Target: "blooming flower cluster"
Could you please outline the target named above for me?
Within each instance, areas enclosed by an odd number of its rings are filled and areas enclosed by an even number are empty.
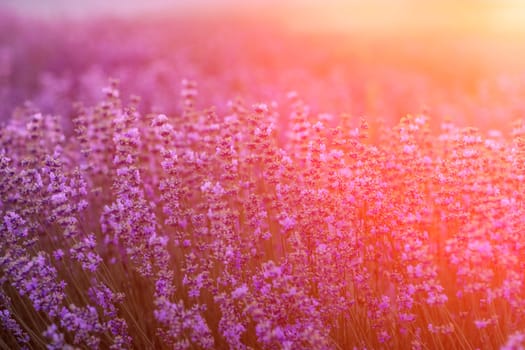
[[[82,82],[47,74],[41,77],[44,89],[26,92],[35,102],[21,104],[0,128],[0,348],[95,349],[384,349],[523,348],[525,341],[525,187],[525,124],[518,120],[507,134],[485,128],[466,128],[426,112],[404,117],[395,125],[372,118],[362,118],[318,112],[320,102],[333,102],[322,93],[312,104],[299,92],[266,89],[261,75],[272,70],[247,61],[231,73],[218,73],[214,79],[225,87],[220,91],[185,50],[199,50],[178,37],[181,47],[173,57],[192,79],[182,79],[180,68],[166,67],[163,61],[148,62],[146,71],[137,79],[129,66],[119,66],[117,49],[106,42],[85,50],[101,50],[107,55],[102,67],[124,78],[101,84],[95,77],[103,73],[79,69]],[[230,74],[254,76],[268,103],[252,103],[256,93],[230,87],[236,84]],[[375,95],[373,111],[399,107],[396,90],[382,100]],[[6,45],[5,62],[32,47],[22,41],[20,45]],[[152,59],[148,53],[137,54],[129,42],[117,47],[129,49],[136,61]],[[0,98],[17,102],[14,85],[8,86]],[[18,79],[17,62],[0,70]],[[465,113],[474,109],[465,100],[454,108]],[[66,40],[61,49],[72,55],[73,43]],[[144,97],[128,96],[125,91],[135,89]],[[244,42],[242,37],[232,37],[229,46]],[[227,53],[220,51],[216,60],[226,60]],[[306,70],[304,80],[316,83]],[[137,80],[155,90],[137,87]],[[225,100],[226,93],[240,93]],[[80,65],[80,56],[70,58]]]

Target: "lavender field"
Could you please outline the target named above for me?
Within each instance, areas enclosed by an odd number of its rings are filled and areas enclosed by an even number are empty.
[[[134,20],[105,18],[46,20],[2,11],[0,21],[0,349],[20,349],[525,349],[525,123],[525,71],[511,41],[435,35],[432,48],[421,37],[400,37],[395,42],[376,36],[293,32],[275,23],[253,22],[245,18],[157,19]]]

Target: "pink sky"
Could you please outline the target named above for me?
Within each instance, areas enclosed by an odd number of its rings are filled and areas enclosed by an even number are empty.
[[[199,14],[209,15],[214,13],[229,12],[260,16],[264,14],[278,18],[297,28],[309,30],[332,30],[343,31],[362,30],[382,32],[393,30],[404,32],[423,30],[446,31],[450,32],[468,30],[525,34],[525,1],[517,0],[243,0],[88,0],[84,1],[66,0],[0,0],[0,8],[11,8],[23,13],[44,17],[65,16],[81,17],[99,14],[123,15],[172,14],[178,15]]]

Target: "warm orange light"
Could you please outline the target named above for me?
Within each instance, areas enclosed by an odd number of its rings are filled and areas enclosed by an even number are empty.
[[[389,0],[352,1],[335,0],[331,1],[285,2],[280,11],[273,6],[273,12],[280,12],[284,21],[299,30],[350,32],[360,32],[366,35],[408,35],[412,36],[431,35],[486,35],[501,34],[508,35],[525,34],[525,2],[516,0],[489,1],[485,0],[465,0],[461,1],[445,0],[441,1]]]

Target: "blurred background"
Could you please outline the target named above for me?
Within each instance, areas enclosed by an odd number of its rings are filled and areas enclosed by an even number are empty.
[[[500,128],[501,120],[512,120],[525,115],[525,21],[525,1],[515,0],[196,0],[188,1],[166,0],[0,0],[0,120],[7,118],[15,108],[28,99],[44,111],[69,115],[72,100],[94,102],[109,76],[121,79],[124,92],[142,95],[144,109],[178,113],[179,107],[174,101],[182,78],[196,79],[206,98],[201,107],[215,106],[226,111],[229,99],[241,96],[249,102],[281,100],[294,89],[310,104],[313,112],[349,113],[353,115],[383,118],[395,125],[407,113],[430,113],[436,122],[449,117],[464,125],[482,125],[487,128]]]
[[[364,31],[368,33],[419,35],[423,33],[464,34],[516,35],[525,33],[525,1],[517,0],[357,0],[254,0],[247,1],[233,0],[194,0],[190,1],[174,0],[99,0],[81,1],[59,0],[1,0],[0,6],[30,15],[44,17],[82,17],[98,15],[125,16],[208,15],[227,14],[232,15],[265,17],[279,20],[295,29],[321,31]]]

